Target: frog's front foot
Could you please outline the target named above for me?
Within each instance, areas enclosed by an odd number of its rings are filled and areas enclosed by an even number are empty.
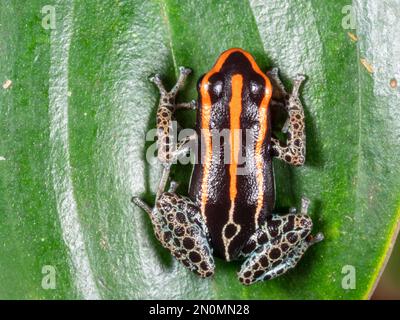
[[[191,72],[191,69],[180,66],[179,69],[179,76],[177,81],[173,88],[168,92],[164,86],[162,82],[160,74],[156,74],[148,79],[155,84],[158,88],[161,96],[160,104],[169,105],[175,103],[175,98],[178,92],[183,86],[188,76]],[[181,105],[184,105],[189,109],[195,107],[195,101],[187,103]]]
[[[259,281],[272,279],[287,272],[289,270],[295,267],[308,248],[312,245],[323,240],[323,234],[319,233],[314,236],[311,235],[312,225],[312,219],[307,215],[307,211],[309,203],[308,199],[304,198],[302,200],[301,210],[300,214],[292,213],[282,216],[274,214],[267,218],[266,222],[250,239],[248,243],[242,250],[242,256],[246,258],[238,275],[239,281],[246,285]]]

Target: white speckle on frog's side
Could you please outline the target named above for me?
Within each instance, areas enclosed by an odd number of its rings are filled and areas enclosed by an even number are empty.
[[[12,81],[9,79],[7,79],[3,84],[3,86],[2,84],[3,89],[9,89],[12,85]]]

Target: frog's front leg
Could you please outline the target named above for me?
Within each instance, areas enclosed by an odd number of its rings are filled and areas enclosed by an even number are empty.
[[[164,247],[168,249],[174,257],[190,270],[203,277],[208,277],[213,275],[215,266],[211,248],[210,249],[208,230],[204,222],[199,209],[189,198],[174,194],[177,184],[172,182],[169,191],[162,193],[156,201],[156,206],[152,209],[140,199],[136,197],[132,199],[135,204],[139,206],[147,212],[151,219],[156,237]]]
[[[185,145],[188,141],[175,141],[177,140],[175,136],[177,123],[174,122],[174,114],[177,109],[196,109],[196,102],[192,101],[187,103],[176,103],[176,97],[179,91],[183,86],[191,70],[187,68],[181,67],[179,69],[179,76],[177,82],[171,90],[167,91],[164,86],[159,75],[157,74],[149,79],[155,83],[159,90],[160,94],[160,100],[156,117],[158,154],[158,158],[165,168],[171,166],[177,159],[180,155],[184,154],[187,147]]]
[[[268,217],[264,224],[250,239],[243,249],[240,256],[246,258],[238,275],[240,282],[246,285],[259,281],[272,279],[283,274],[295,266],[309,247],[316,242],[323,240],[323,234],[319,232],[315,237],[311,236],[312,222],[311,218],[307,214],[308,201],[305,198],[302,202],[302,209],[300,214],[292,213],[282,216],[275,214]]]
[[[290,164],[298,166],[303,165],[305,161],[306,145],[305,125],[304,118],[304,112],[303,107],[299,98],[299,89],[305,78],[303,75],[297,75],[294,81],[293,89],[291,94],[288,94],[278,76],[278,71],[276,68],[271,71],[268,74],[272,79],[284,96],[285,103],[285,107],[289,117],[287,122],[285,123],[283,131],[287,133],[287,140],[285,144],[275,138],[272,138],[272,148],[274,156]]]

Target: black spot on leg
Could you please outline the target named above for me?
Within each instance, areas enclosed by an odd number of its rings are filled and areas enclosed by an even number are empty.
[[[202,270],[207,271],[209,269],[208,265],[204,260],[202,263],[201,261],[200,267]]]
[[[162,207],[165,212],[167,212],[171,211],[172,208],[170,204],[165,202],[162,204]]]
[[[259,245],[261,245],[267,242],[268,241],[268,237],[266,233],[262,232],[258,237],[257,241]]]
[[[269,218],[267,221],[267,228],[270,235],[273,238],[277,236],[279,232],[279,228],[281,224],[281,221],[279,220],[272,220],[272,218]]]
[[[201,261],[201,256],[195,251],[191,251],[189,254],[189,258],[193,263],[197,263]]]
[[[272,264],[272,268],[274,268],[281,264],[283,262],[281,261],[283,260],[279,259]]]
[[[287,239],[289,243],[293,244],[297,242],[298,240],[298,235],[294,232],[290,232],[286,235],[286,239]]]
[[[184,235],[185,231],[183,227],[179,227],[175,228],[174,232],[176,236],[180,237]]]
[[[280,249],[277,248],[273,248],[269,253],[270,260],[271,259],[275,260],[278,259],[280,257],[281,253]]]
[[[188,213],[187,211],[188,215],[192,216],[199,212],[199,208],[192,204],[188,204],[187,207]]]
[[[247,278],[251,276],[251,272],[249,271],[247,271],[242,275]]]
[[[257,270],[254,274],[254,278],[257,278],[261,276],[264,272],[265,271],[260,270],[258,272]]]
[[[194,248],[194,243],[193,239],[189,238],[190,237],[185,237],[183,240],[183,245],[186,249],[190,250]]]
[[[284,271],[283,267],[282,269],[277,270],[276,274],[277,272],[277,275],[281,275]]]
[[[266,268],[269,264],[269,260],[267,256],[262,256],[259,261],[261,262],[259,263],[263,266],[262,267]]]
[[[308,235],[310,231],[308,230],[306,230],[302,232],[301,237],[302,238],[306,238]]]
[[[172,237],[172,233],[168,231],[169,232],[165,232],[163,238],[163,239],[165,243],[168,243]]]
[[[285,154],[285,159],[287,162],[291,162],[292,160],[291,156],[287,154],[286,156]]]
[[[176,216],[178,222],[183,224],[184,223],[186,222],[186,218],[184,214],[182,212],[178,212]]]
[[[283,230],[284,233],[288,232],[292,230],[293,230],[294,226],[294,216],[290,215],[289,217],[288,215],[288,220],[286,224],[284,225]]]

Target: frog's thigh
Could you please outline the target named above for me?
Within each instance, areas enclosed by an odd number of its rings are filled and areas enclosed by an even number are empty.
[[[169,192],[164,192],[155,206],[161,217],[160,222],[160,233],[158,237],[161,242],[175,257],[179,261],[186,267],[192,271],[203,277],[208,277],[214,274],[214,261],[208,239],[208,233],[207,228],[202,219],[199,208],[188,198]]]
[[[273,214],[269,217],[261,228],[250,238],[249,242],[243,249],[242,256],[247,257],[244,262],[238,275],[240,281],[244,284],[248,285],[258,281],[266,280],[274,278],[286,272],[295,266],[306,250],[315,241],[311,241],[306,240],[311,231],[312,225],[311,219],[307,215],[299,214],[289,214],[282,216]]]

